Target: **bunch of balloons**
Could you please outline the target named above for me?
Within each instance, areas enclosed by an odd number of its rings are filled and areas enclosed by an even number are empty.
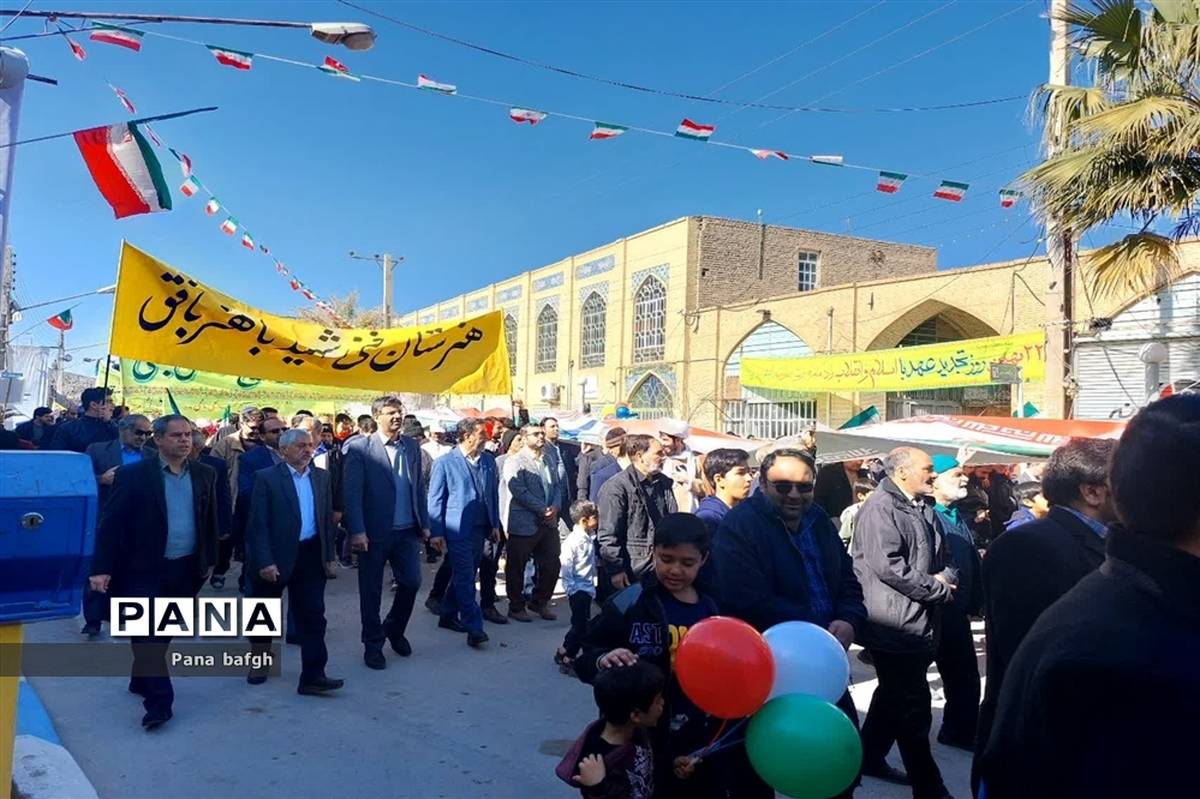
[[[828,799],[849,787],[858,774],[862,757],[860,736],[849,718],[834,704],[847,690],[850,668],[846,653],[835,636],[815,624],[797,621],[781,623],[761,634],[744,621],[716,615],[691,627],[676,653],[675,670],[683,691],[701,710],[724,720],[749,718],[745,739],[747,754],[758,775],[778,792],[795,799]]]

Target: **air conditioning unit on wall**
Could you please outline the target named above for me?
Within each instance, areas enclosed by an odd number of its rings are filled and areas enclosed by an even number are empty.
[[[540,399],[546,402],[557,403],[560,396],[560,387],[554,383],[541,384],[540,391]]]

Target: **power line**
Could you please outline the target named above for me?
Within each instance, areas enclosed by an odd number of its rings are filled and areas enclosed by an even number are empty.
[[[524,65],[594,82],[643,93],[714,104],[769,110],[786,111],[790,113],[885,113],[924,112],[957,109],[1004,103],[1024,99],[1024,95],[924,106],[883,107],[877,108],[849,108],[792,106],[740,101],[657,88],[585,73],[569,68],[536,61],[517,55],[481,45],[419,26],[346,0],[338,0],[344,5],[419,33],[446,41],[456,45]]]

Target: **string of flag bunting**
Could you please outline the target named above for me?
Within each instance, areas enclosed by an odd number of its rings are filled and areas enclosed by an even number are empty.
[[[438,81],[425,74],[419,74],[415,83],[355,72],[336,59],[327,56],[320,65],[272,55],[235,50],[155,31],[142,31],[114,25],[91,23],[85,29],[92,40],[125,48],[136,52],[141,50],[143,38],[149,36],[177,41],[206,48],[219,64],[243,71],[251,71],[256,58],[316,70],[330,76],[355,82],[368,81],[445,95],[471,101],[507,107],[509,117],[513,122],[535,127],[553,116],[592,124],[589,140],[614,139],[631,131],[652,135],[678,138],[747,152],[761,160],[794,161],[876,173],[876,191],[896,195],[911,179],[918,178],[937,182],[932,198],[958,203],[966,197],[971,184],[912,171],[907,172],[848,162],[840,155],[817,155],[793,153],[784,150],[759,148],[712,139],[717,127],[685,118],[672,131],[605,122],[574,114],[522,107],[503,100],[460,93],[457,85]],[[999,206],[1006,209],[1015,206],[1023,197],[1023,192],[1004,186],[998,193]],[[81,48],[67,37],[74,54],[82,60]]]
[[[298,293],[327,315],[340,327],[349,327],[348,323],[338,315],[332,305],[320,297],[280,260],[272,255],[268,245],[256,241],[253,235],[194,173],[191,159],[186,153],[166,145],[147,122],[136,127],[147,134],[157,147],[166,149],[178,162],[183,176],[179,191],[186,199],[204,193],[210,197],[203,207],[207,216],[223,216],[219,229],[231,237],[241,232],[240,242],[243,248],[272,257],[276,273],[288,282],[291,290]],[[107,25],[97,25],[89,34],[90,39],[136,51],[140,50],[144,32]],[[107,83],[124,109],[131,115],[136,114],[136,107],[126,92],[111,83]],[[235,61],[234,54],[247,56],[246,66],[228,65],[248,69],[251,55],[220,49],[216,57],[223,63]],[[60,28],[74,55],[80,61],[86,60],[86,52]],[[169,202],[157,208],[165,211],[170,208]]]

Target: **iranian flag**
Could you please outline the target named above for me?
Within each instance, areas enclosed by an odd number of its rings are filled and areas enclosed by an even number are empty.
[[[999,192],[1000,204],[1002,208],[1010,208],[1019,202],[1023,195],[1022,192],[1009,189],[1001,189]]]
[[[285,265],[276,259],[275,264],[276,271],[282,276],[287,276],[289,272]]]
[[[207,215],[211,216],[216,214],[221,208],[221,206],[215,198],[211,198],[205,205],[205,211]]]
[[[751,151],[755,156],[761,160],[766,160],[770,158],[775,158],[781,160],[789,160],[789,156],[784,151],[775,151],[759,149],[752,149]]]
[[[354,81],[361,81],[360,77],[350,72],[346,66],[332,57],[326,56],[323,64],[316,67],[323,72],[334,77],[342,78]]]
[[[526,122],[533,126],[544,120],[548,115],[544,112],[534,110],[514,107],[510,109],[510,118],[518,124]]]
[[[933,197],[954,202],[960,202],[969,188],[969,184],[951,181],[942,181],[938,189],[934,192]]]
[[[68,43],[73,55],[77,60],[83,62],[86,58],[86,53],[83,47],[77,43],[64,33],[64,38]]]
[[[880,171],[876,189],[880,192],[892,194],[898,192],[908,177],[906,174],[886,171]]]
[[[418,76],[418,88],[437,92],[452,95],[457,93],[457,86],[450,84],[440,83],[429,78],[422,74]]]
[[[214,56],[219,64],[241,70],[250,70],[252,66],[253,54],[248,52],[239,51],[210,45],[205,45]]]
[[[192,197],[200,190],[201,186],[198,180],[193,177],[195,176],[189,176],[180,187],[180,192],[186,197]]]
[[[232,235],[238,230],[238,222],[232,217],[227,217],[220,226],[221,231],[228,235]]]
[[[170,194],[159,163],[150,144],[134,123],[123,123],[74,132],[74,137],[87,166],[98,188],[113,209],[116,218],[168,210],[172,207]]]
[[[60,331],[67,331],[73,328],[73,320],[71,310],[68,309],[46,320],[49,325],[53,328]]]
[[[294,291],[298,291],[302,284],[297,279],[293,278],[289,281],[289,284]]]
[[[600,140],[614,138],[623,134],[627,131],[627,127],[618,125],[600,122],[595,122],[593,130],[590,135],[590,139]]]
[[[125,27],[92,23],[89,36],[91,40],[115,45],[135,51],[140,51],[142,44],[143,32]]]
[[[259,245],[259,250],[264,254],[269,256],[270,252],[269,248],[265,245]]]
[[[715,126],[698,124],[689,119],[685,118],[679,125],[676,131],[675,135],[679,137],[706,142],[715,131]]]
[[[117,97],[120,102],[127,112],[135,115],[136,111],[134,106],[124,91],[110,83],[108,84]]]
[[[168,148],[172,155],[177,158],[184,178],[189,177],[192,173],[192,163],[190,158],[187,154],[177,151],[172,148]]]
[[[253,251],[256,246],[251,234],[247,231],[243,233],[241,241],[243,247]]]
[[[834,166],[844,166],[844,157],[840,155],[812,155],[809,160],[813,163]]]
[[[316,299],[315,295],[308,289],[305,287],[301,289],[302,295],[308,300],[312,301]]]

